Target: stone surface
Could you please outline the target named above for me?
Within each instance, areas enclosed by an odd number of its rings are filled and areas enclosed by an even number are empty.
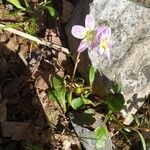
[[[112,85],[116,80],[122,87],[122,94],[125,96],[127,107],[123,112],[125,119],[124,124],[130,124],[132,120],[132,114],[136,112],[143,103],[145,97],[149,95],[150,89],[150,26],[150,9],[146,7],[145,2],[150,2],[150,1],[122,0],[88,0],[84,1],[80,0],[80,1],[73,13],[72,18],[66,27],[66,31],[69,43],[69,46],[75,60],[76,50],[78,46],[80,41],[74,38],[71,34],[71,30],[72,26],[77,24],[84,25],[85,16],[89,13],[94,16],[97,25],[106,25],[112,28],[112,41],[113,47],[111,51],[111,58],[112,62],[110,63],[105,59],[97,55],[98,54],[94,51],[89,50],[81,54],[81,60],[78,69],[81,74],[82,74],[83,78],[87,79],[88,68],[91,63],[98,71],[96,80],[95,85],[95,91],[104,97],[110,90]]]
[[[87,115],[89,116],[85,116],[85,113],[81,112],[70,112],[69,115],[69,117],[74,128],[74,129],[76,132],[80,140],[80,141],[85,149],[86,150],[112,150],[112,143],[110,138],[109,136],[106,140],[105,147],[97,149],[96,146],[96,140],[95,138],[92,130],[90,130],[90,127],[94,129],[98,127],[100,127],[98,126],[102,123],[103,119],[102,121],[102,115],[101,115],[97,113],[94,113],[96,114],[90,117],[90,114]]]

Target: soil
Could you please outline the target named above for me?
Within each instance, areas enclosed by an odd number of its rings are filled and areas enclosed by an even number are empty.
[[[73,64],[71,59],[65,54],[56,50],[44,46],[40,46],[32,42],[21,37],[5,31],[1,29],[0,34],[0,103],[0,120],[1,124],[0,141],[0,150],[19,150],[30,149],[37,146],[42,149],[46,150],[55,149],[66,149],[65,147],[68,145],[72,145],[72,149],[81,149],[80,143],[74,132],[73,132],[68,128],[69,124],[68,120],[63,116],[58,108],[57,104],[54,105],[53,102],[49,102],[46,92],[50,89],[50,79],[52,75],[58,75],[63,77],[66,73],[69,74],[72,72]],[[60,23],[51,18],[41,15],[37,11],[37,24],[36,31],[39,37],[41,37],[46,40],[50,40],[54,43],[60,46],[65,42],[60,40],[64,39],[60,36]],[[0,4],[0,18],[2,24],[11,23],[15,23],[22,22],[23,18],[17,15],[3,15],[12,12],[12,5],[8,4],[4,5]],[[55,6],[57,6],[57,10],[62,10],[62,2],[55,1]],[[37,1],[32,1],[34,4],[39,2]],[[22,27],[17,29],[22,30]],[[67,129],[69,131],[64,131]]]

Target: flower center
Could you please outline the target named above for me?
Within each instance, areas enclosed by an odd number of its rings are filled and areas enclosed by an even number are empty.
[[[108,49],[108,42],[106,38],[102,39],[102,40],[100,44],[100,47],[105,50]]]
[[[84,37],[87,42],[93,42],[93,40],[94,40],[96,35],[96,31],[92,29],[89,29],[85,32]]]

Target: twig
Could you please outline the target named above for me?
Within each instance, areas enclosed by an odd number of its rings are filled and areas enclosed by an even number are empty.
[[[0,24],[0,29],[2,29],[10,32],[23,37],[27,39],[31,40],[39,44],[54,48],[55,49],[59,51],[61,51],[67,54],[70,54],[69,50],[66,48],[55,44],[51,42],[46,42],[48,41],[38,39],[38,38],[23,32],[13,28],[7,27],[6,25]]]
[[[75,75],[79,61],[80,61],[79,56],[80,58],[80,52],[78,52],[76,59],[74,70],[73,69],[72,81],[74,80]]]

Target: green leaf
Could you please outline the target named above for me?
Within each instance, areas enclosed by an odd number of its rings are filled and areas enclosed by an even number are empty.
[[[24,0],[26,8],[30,8],[30,4],[29,6],[28,0]]]
[[[60,90],[55,90],[54,93],[57,98],[57,102],[59,103],[65,113],[66,111],[66,90],[67,89],[63,88]]]
[[[120,94],[121,92],[121,86],[120,88],[119,84],[115,83],[114,85],[113,83],[112,89],[115,94]]]
[[[103,124],[101,125],[97,128],[94,130],[94,134],[97,140],[96,147],[99,148],[104,148],[106,143],[106,141],[108,137],[108,132],[106,126]]]
[[[90,100],[85,97],[87,95],[82,95],[81,93],[81,97],[85,105],[88,105],[90,104],[94,106],[96,105]]]
[[[34,16],[32,17],[31,18],[31,19],[29,23],[28,25],[27,23],[26,30],[28,33],[28,34],[33,35],[37,34],[36,33],[36,20]]]
[[[48,98],[53,101],[56,100],[57,101],[58,100],[56,96],[55,95],[55,90],[52,90],[48,92]]]
[[[61,77],[57,76],[57,78],[55,75],[52,79],[52,84],[55,90],[60,90],[63,86],[63,79]]]
[[[144,138],[141,133],[137,130],[135,130],[139,135],[142,143],[143,149],[144,150],[146,150],[146,143]]]
[[[57,102],[63,110],[65,113],[66,111],[66,91],[65,87],[59,90],[55,90],[53,88],[52,90],[48,92],[48,97],[50,100],[57,101]]]
[[[95,77],[95,73],[96,71],[94,67],[92,66],[90,66],[89,73],[89,82],[91,87],[92,87]]]
[[[83,101],[85,105],[91,105],[95,106],[95,105],[91,100],[84,98]]]
[[[59,17],[58,16],[58,13],[56,9],[55,9],[51,6],[45,6],[46,9],[49,15],[55,18]]]
[[[27,9],[23,7],[22,7],[19,1],[20,0],[8,0],[6,1],[14,5],[15,7],[24,11]]]
[[[125,102],[124,98],[122,94],[110,94],[107,100],[107,105],[109,109],[113,112],[118,112],[124,108],[124,104]]]
[[[138,127],[140,124],[140,120],[136,114],[132,114],[133,117]]]
[[[72,99],[72,91],[70,91],[68,95],[68,101],[69,105],[71,105]]]
[[[72,108],[77,109],[81,107],[81,105],[82,107],[84,103],[81,97],[76,98],[72,99],[71,104]]]

